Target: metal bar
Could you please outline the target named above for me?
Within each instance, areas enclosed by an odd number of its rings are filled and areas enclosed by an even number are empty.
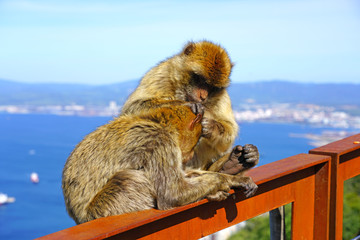
[[[284,240],[286,239],[285,224],[285,208],[286,207],[282,206],[281,207],[274,209],[269,212],[270,230],[270,239],[273,240]]]
[[[312,239],[314,230],[314,208],[316,204],[315,195],[315,188],[318,183],[316,175],[331,158],[324,156],[305,154],[301,154],[253,169],[249,174],[259,186],[256,195],[250,198],[245,198],[241,190],[231,190],[231,195],[227,200],[219,202],[209,202],[205,200],[166,211],[150,210],[98,219],[63,230],[38,239],[103,239],[107,238],[116,239],[198,239],[266,212],[292,202],[294,203],[293,212],[293,239],[301,238],[306,239]]]

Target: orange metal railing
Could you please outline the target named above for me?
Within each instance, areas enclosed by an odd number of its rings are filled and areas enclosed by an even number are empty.
[[[330,239],[342,239],[343,221],[343,199],[344,181],[360,174],[360,133],[340,141],[334,142],[324,146],[311,150],[309,153],[323,155],[327,155],[331,157],[330,174],[331,174],[330,189],[330,193],[329,200],[330,198],[329,221],[329,235]]]
[[[300,154],[253,169],[248,173],[259,186],[257,193],[252,198],[244,198],[242,191],[232,190],[231,195],[227,200],[220,202],[209,202],[205,200],[166,211],[154,210],[155,209],[99,219],[72,227],[40,238],[39,239],[127,239],[198,239],[289,203],[292,203],[292,239],[342,239],[342,220],[343,184],[345,180],[360,174],[360,143],[360,133],[351,137],[311,150],[309,154]]]

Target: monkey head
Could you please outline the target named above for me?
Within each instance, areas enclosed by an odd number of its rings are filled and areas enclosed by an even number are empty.
[[[230,82],[229,78],[233,65],[226,51],[220,46],[207,41],[204,41],[195,43],[191,42],[186,45],[180,55],[183,61],[184,78],[182,84],[185,95],[185,101],[205,103],[209,97],[219,92],[223,89],[229,86]]]

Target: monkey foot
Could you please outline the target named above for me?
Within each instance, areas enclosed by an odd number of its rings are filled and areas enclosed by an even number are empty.
[[[258,163],[259,159],[259,153],[257,147],[251,144],[247,144],[243,146],[243,147],[239,145],[236,146],[232,151],[227,162],[226,161],[221,171],[219,172],[224,173],[234,175],[239,173],[245,170],[253,167]]]

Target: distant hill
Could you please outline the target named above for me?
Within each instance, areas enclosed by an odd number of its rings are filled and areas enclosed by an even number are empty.
[[[121,103],[124,102],[131,92],[136,88],[138,81],[131,81],[115,84],[101,85],[71,84],[32,84],[9,81],[4,80],[0,80],[0,105],[24,105],[22,104],[31,105],[65,105],[74,103],[84,105],[108,105],[109,102],[114,100]]]
[[[247,99],[253,99],[259,103],[271,103],[275,102],[280,103],[309,103],[321,105],[329,105],[334,106],[352,104],[360,105],[360,84],[350,84],[346,83],[342,84],[326,84],[304,83],[297,83],[285,81],[265,81],[267,82],[245,83],[234,83],[228,90],[234,104],[243,102]]]
[[[138,84],[138,81],[131,81],[105,85],[67,84],[30,84],[4,80],[0,80],[0,105],[64,105],[74,103],[84,105],[105,105],[114,100],[122,104]],[[360,105],[360,84],[322,84],[298,83],[283,81],[263,81],[265,82],[245,83],[233,83],[229,88],[229,92],[234,106],[245,102],[249,99],[253,99],[257,103],[310,103],[322,105],[340,105],[353,104]]]

